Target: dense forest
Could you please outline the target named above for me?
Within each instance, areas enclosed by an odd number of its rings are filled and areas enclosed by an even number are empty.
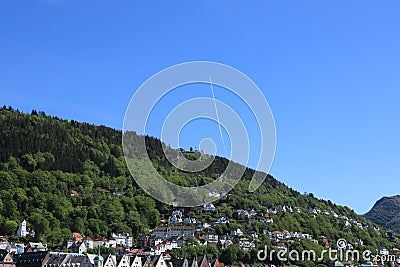
[[[20,221],[26,219],[30,228],[36,232],[34,239],[43,241],[54,247],[62,243],[71,237],[71,232],[80,232],[93,237],[106,236],[112,233],[129,232],[135,237],[147,233],[154,227],[165,223],[173,207],[154,200],[139,188],[127,169],[121,145],[122,132],[111,128],[82,123],[73,120],[69,121],[47,115],[43,112],[32,111],[30,115],[8,107],[2,107],[0,111],[0,234],[11,236],[15,235]],[[299,207],[302,212],[272,214],[275,223],[251,222],[232,219],[230,223],[217,225],[212,230],[219,234],[226,234],[235,229],[240,228],[246,233],[253,231],[261,234],[264,229],[271,231],[284,230],[308,233],[317,238],[325,236],[333,243],[341,237],[353,243],[362,239],[365,248],[375,250],[380,246],[391,248],[399,244],[388,240],[385,230],[378,231],[374,229],[374,224],[355,213],[347,207],[339,206],[329,201],[316,199],[312,194],[302,194],[288,187],[269,175],[261,187],[254,193],[248,193],[249,182],[254,171],[247,168],[243,178],[227,197],[215,202],[216,212],[205,212],[200,208],[184,209],[186,213],[201,222],[212,221],[222,216],[233,218],[233,209],[254,209],[259,213],[267,213],[269,208],[284,206]],[[163,144],[156,138],[146,136],[146,145],[153,164],[159,173],[171,182],[186,186],[202,185],[214,180],[227,166],[229,160],[219,157],[206,169],[198,173],[183,172],[172,166],[164,156],[162,148]],[[176,251],[176,255],[186,256],[203,250],[217,256],[227,263],[242,262],[251,262],[256,260],[254,253],[265,245],[272,246],[268,237],[262,236],[257,242],[257,248],[251,251],[239,251],[235,245],[222,252],[208,246],[202,248],[186,247]],[[354,225],[345,228],[344,221],[328,215],[311,216],[307,211],[315,207],[337,213],[362,222],[368,228],[360,228]],[[313,247],[322,250],[322,246],[303,240],[290,245],[299,249]],[[186,152],[186,157],[195,157],[194,152]]]

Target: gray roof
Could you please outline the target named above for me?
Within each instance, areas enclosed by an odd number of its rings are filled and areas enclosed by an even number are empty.
[[[65,254],[51,254],[46,264],[47,266],[54,265],[59,265],[63,264],[63,263],[67,257],[67,255]]]
[[[185,261],[187,264],[187,260],[185,259],[180,259],[174,258],[169,261],[171,262],[173,267],[185,267]]]
[[[16,260],[16,266],[42,266],[42,263],[45,259],[49,252],[47,251],[42,251],[38,252],[30,252],[21,254]]]
[[[206,256],[198,256],[197,259],[197,265],[200,267],[204,259],[205,260],[206,260]]]
[[[155,256],[150,256],[150,258],[152,262],[153,265],[156,265],[160,257],[159,255],[153,255]]]

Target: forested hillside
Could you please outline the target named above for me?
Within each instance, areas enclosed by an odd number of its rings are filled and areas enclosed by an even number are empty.
[[[365,215],[366,218],[382,226],[400,233],[400,196],[384,197],[377,201],[371,210],[367,213]]]
[[[71,232],[76,231],[92,236],[105,236],[113,232],[117,233],[128,232],[136,236],[144,233],[167,220],[172,207],[154,200],[142,191],[131,177],[127,169],[121,148],[121,132],[104,126],[98,126],[51,117],[42,112],[34,111],[30,114],[25,114],[11,108],[3,107],[0,111],[0,233],[11,236],[15,234],[19,220],[27,219],[29,225],[36,233],[35,239],[45,241],[54,246],[63,242],[71,236]],[[270,215],[275,218],[273,223],[243,221],[239,219],[217,226],[213,230],[220,234],[225,234],[234,229],[240,228],[246,232],[252,231],[262,234],[263,230],[284,230],[308,233],[317,238],[325,236],[333,243],[340,238],[344,238],[353,243],[361,239],[365,247],[374,249],[380,246],[392,247],[397,244],[388,241],[385,230],[377,230],[371,222],[355,213],[347,207],[339,206],[331,202],[314,198],[312,194],[301,194],[276,180],[272,176],[268,176],[263,185],[254,193],[247,192],[249,181],[253,171],[248,169],[243,178],[227,197],[215,203],[216,209],[215,213],[208,213],[199,208],[185,209],[188,214],[197,218],[199,222],[211,221],[222,216],[233,218],[233,209],[254,209],[260,214],[283,206],[298,207],[301,212],[282,212]],[[206,184],[222,173],[229,162],[225,159],[217,157],[212,165],[200,173],[186,173],[173,168],[163,155],[160,140],[146,136],[146,143],[154,165],[159,172],[170,181],[186,186]],[[323,211],[328,211],[341,216],[331,216],[326,213],[316,214],[308,211],[314,208]],[[344,217],[359,222],[362,227],[355,224],[347,225]],[[266,238],[261,238],[257,246],[272,243]],[[194,157],[194,153],[185,153],[189,157]],[[305,247],[309,245],[301,243],[296,245]]]

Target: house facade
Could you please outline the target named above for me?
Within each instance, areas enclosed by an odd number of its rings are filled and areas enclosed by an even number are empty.
[[[195,229],[193,227],[189,226],[169,226],[167,227],[157,227],[152,231],[151,236],[156,237],[167,239],[167,238],[176,237],[183,237],[194,236]]]
[[[17,236],[25,237],[29,235],[30,235],[30,233],[27,229],[27,224],[26,220],[22,220],[24,221],[21,221],[19,227],[17,231]]]
[[[0,252],[0,267],[15,267],[15,262],[14,264],[13,259],[12,254],[7,251],[8,250],[1,249]]]

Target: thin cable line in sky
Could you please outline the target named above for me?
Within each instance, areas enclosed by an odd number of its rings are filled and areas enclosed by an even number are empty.
[[[216,101],[214,93],[213,85],[212,80],[210,75],[210,83],[212,95],[214,102],[215,111],[218,124],[220,134],[224,149],[225,154],[226,156],[227,152],[225,144],[223,137],[222,130],[221,126],[218,112],[217,107]]]

